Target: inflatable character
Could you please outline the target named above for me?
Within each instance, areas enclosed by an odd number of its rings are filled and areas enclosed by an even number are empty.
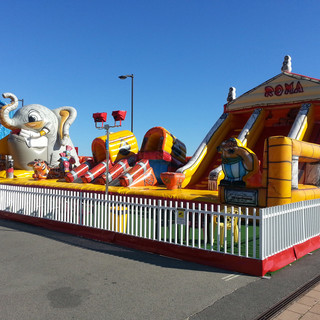
[[[50,170],[47,162],[40,159],[37,159],[27,165],[31,166],[29,167],[33,167],[34,173],[32,176],[35,180],[38,180],[47,179],[49,173],[49,169]]]
[[[31,176],[36,180],[51,179],[55,179],[64,178],[64,172],[60,170],[62,169],[59,167],[53,167],[49,165],[46,161],[40,159],[36,159],[33,161],[28,163],[28,166],[33,168],[34,172],[35,173]]]
[[[224,179],[220,181],[220,186],[227,186],[231,185],[234,186],[245,187],[247,179],[259,170],[259,162],[256,155],[249,149],[243,146],[239,139],[231,138],[221,143],[217,150],[222,154],[222,169],[225,175]]]
[[[72,165],[75,163],[75,159],[74,158],[71,154],[72,147],[68,145],[67,144],[65,152],[61,153],[60,154],[60,167],[61,171],[65,173],[69,173],[72,169]]]
[[[74,158],[77,165],[79,165],[79,161],[71,140],[69,136],[69,130],[70,126],[75,120],[77,113],[73,107],[66,106],[51,110],[42,105],[36,104],[27,105],[17,110],[11,118],[9,115],[10,111],[15,110],[18,105],[18,99],[13,93],[4,93],[2,97],[11,99],[11,103],[4,106],[0,109],[0,121],[2,125],[13,131],[9,134],[8,141],[8,149],[14,160],[15,169],[32,170],[27,164],[35,159],[42,159],[47,162],[50,166],[54,167],[59,166],[60,153],[64,151],[67,145],[72,146],[71,154]]]

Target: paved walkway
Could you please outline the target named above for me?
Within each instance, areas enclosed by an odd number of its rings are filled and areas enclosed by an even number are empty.
[[[320,284],[318,284],[310,290],[301,297],[300,297],[293,302],[272,319],[274,320],[295,320],[299,319],[304,320],[320,320]]]
[[[106,319],[119,320],[149,319],[156,320],[168,319],[173,320],[250,320],[255,319],[264,312],[319,275],[320,265],[320,250],[275,273],[268,280],[241,274],[235,274],[219,269],[208,267],[138,251],[76,237],[28,225],[0,219],[0,300],[1,320],[21,320],[38,319],[57,320],[61,319],[94,320]],[[291,304],[277,319],[320,319],[319,310],[320,306],[319,301],[320,289],[318,285],[297,301],[300,305]],[[300,314],[297,307],[304,308]]]
[[[117,320],[183,320],[202,311],[214,302],[251,283],[259,280],[259,278],[230,272],[161,256],[77,237],[15,222],[0,220],[0,320],[72,320],[104,320],[108,319]]]

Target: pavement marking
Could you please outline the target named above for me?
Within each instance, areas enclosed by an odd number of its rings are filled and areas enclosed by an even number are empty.
[[[227,281],[233,280],[234,279],[240,276],[239,274],[230,274],[230,275],[223,277],[222,280]]]

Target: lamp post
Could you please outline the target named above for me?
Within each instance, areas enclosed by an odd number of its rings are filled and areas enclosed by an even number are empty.
[[[96,128],[102,130],[100,129],[105,129],[106,131],[106,140],[105,144],[106,148],[106,187],[105,191],[106,199],[108,200],[109,178],[108,173],[109,175],[109,146],[110,128],[121,127],[121,121],[125,119],[126,115],[126,111],[117,110],[112,112],[112,115],[116,123],[112,126],[108,124],[104,124],[105,121],[106,123],[107,117],[107,113],[94,113],[93,116]],[[119,125],[116,121],[120,121]]]
[[[108,178],[109,170],[109,137],[110,131],[109,131],[111,126],[107,124],[105,124],[103,128],[106,130],[106,191],[105,189],[106,198],[108,201],[108,197],[109,181],[109,176]]]
[[[118,76],[120,77],[118,78],[123,80],[129,77],[130,79],[131,77],[131,132],[133,132],[133,86],[134,74],[130,74],[132,75],[124,75]]]

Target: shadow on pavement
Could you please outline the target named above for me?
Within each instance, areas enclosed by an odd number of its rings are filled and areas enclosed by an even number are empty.
[[[87,239],[68,234],[62,233],[31,225],[4,219],[0,219],[0,232],[25,232],[67,244],[89,250],[95,251],[141,262],[167,268],[194,270],[208,272],[215,272],[223,274],[230,274],[230,271],[220,269],[180,260],[168,257],[158,255],[129,248],[122,247],[118,245],[101,242],[95,240]],[[10,230],[1,228],[2,227],[8,228]]]

